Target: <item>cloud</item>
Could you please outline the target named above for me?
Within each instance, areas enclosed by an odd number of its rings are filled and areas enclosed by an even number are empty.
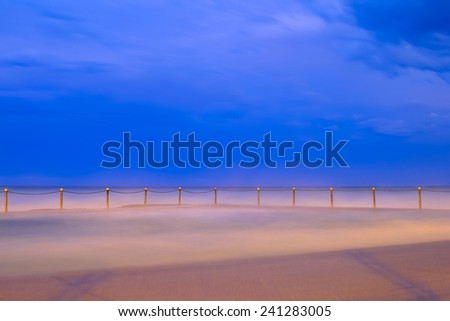
[[[368,127],[374,129],[377,133],[404,136],[408,136],[414,133],[417,129],[411,122],[403,119],[374,118],[372,118],[356,123],[361,127]]]
[[[354,1],[350,1],[352,9],[358,25],[365,29],[369,30],[375,34],[377,38],[384,42],[398,43],[407,42],[413,45],[430,49],[441,50],[449,50],[449,43],[443,41],[442,36],[448,36],[450,33],[450,21],[448,18],[448,12],[450,12],[450,2],[443,0],[417,0],[413,1],[403,0],[375,0],[365,1],[358,0]]]
[[[323,117],[328,114],[352,112],[357,108],[387,109],[391,106],[412,103],[439,105],[448,98],[448,86],[431,74],[446,75],[449,63],[447,57],[440,51],[420,46],[405,36],[383,40],[381,27],[368,22],[367,7],[344,0],[299,2],[291,0],[279,1],[212,1],[204,0],[192,3],[134,0],[126,3],[101,0],[93,3],[83,0],[72,3],[49,0],[38,3],[12,3],[5,6],[5,18],[0,24],[7,32],[0,34],[0,40],[6,49],[0,53],[0,91],[9,96],[33,93],[40,90],[57,95],[76,94],[94,94],[124,101],[140,102],[171,108],[186,108],[201,112],[214,108],[220,111],[238,110],[248,113],[264,111],[264,115],[290,118],[308,115]],[[444,42],[446,35],[442,31],[439,35]],[[373,12],[384,12],[382,7]],[[361,66],[361,61],[371,69]],[[380,76],[379,70],[388,77]]]
[[[368,113],[366,115],[360,116],[354,119],[354,123],[356,128],[373,130],[375,133],[392,136],[405,137],[410,139],[415,142],[426,143],[431,144],[435,143],[446,142],[449,134],[450,122],[450,113],[448,109],[444,108],[436,108],[430,111],[429,107],[425,106],[410,105],[399,108],[392,108],[391,112],[384,115],[376,115]]]
[[[304,85],[302,78],[289,73],[292,66],[304,63],[296,61],[299,56],[293,49],[307,47],[311,38],[319,35],[327,25],[322,19],[294,1],[280,3],[253,1],[245,3],[234,1],[213,2],[204,0],[186,6],[179,3],[132,1],[126,4],[107,1],[90,2],[85,1],[69,4],[56,1],[44,1],[37,4],[9,4],[5,9],[3,24],[10,30],[0,35],[0,40],[7,49],[0,54],[0,88],[11,93],[29,93],[43,87],[51,88],[53,93],[82,92],[95,93],[123,99],[178,105],[184,102],[191,106],[201,106],[218,100],[222,106],[255,105],[270,100],[280,104],[293,101],[305,101],[321,95]],[[305,51],[299,55],[302,59],[309,59]]]
[[[354,0],[348,0],[350,11],[357,26],[368,32],[367,38],[356,46],[361,50],[354,56],[366,62],[373,68],[395,74],[399,72],[404,68],[412,68],[433,71],[447,79],[450,68],[450,21],[447,16],[450,9],[450,2],[443,0],[433,0],[429,1],[423,0],[410,1],[400,0],[393,1],[383,0],[372,0],[368,1]]]
[[[280,138],[303,140],[323,137],[323,130],[334,129],[338,138],[353,139],[348,151],[353,161],[363,164],[390,164],[395,154],[399,163],[418,152],[414,145],[417,141],[426,146],[422,151],[421,167],[428,153],[433,153],[442,165],[434,166],[438,170],[446,170],[449,159],[450,127],[450,84],[448,55],[449,33],[440,13],[416,5],[425,2],[385,1],[322,0],[308,1],[286,0],[250,0],[148,1],[144,0],[116,1],[109,0],[64,2],[56,0],[10,2],[2,3],[0,69],[0,102],[4,109],[1,119],[2,147],[10,152],[0,162],[13,175],[48,171],[58,175],[70,171],[75,175],[98,171],[99,146],[106,140],[119,136],[126,130],[143,139],[166,139],[179,130],[184,133],[196,131],[205,138],[224,140],[256,138],[270,130]],[[439,4],[426,2],[446,13]],[[421,9],[428,18],[416,17]],[[37,160],[30,165],[30,154]]]

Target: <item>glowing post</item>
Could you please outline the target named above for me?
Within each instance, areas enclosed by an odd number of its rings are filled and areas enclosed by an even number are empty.
[[[110,189],[108,188],[106,188],[106,208],[109,209],[109,195]]]
[[[144,208],[148,207],[147,206],[148,190],[148,188],[144,188]]]
[[[4,212],[7,213],[8,213],[8,190],[6,187],[4,190]]]
[[[294,186],[292,189],[292,206],[295,207],[296,205],[296,189]]]
[[[260,205],[260,191],[261,191],[259,187],[257,189],[257,203],[259,207]]]
[[[418,205],[419,209],[422,209],[422,188],[420,187],[418,187]]]
[[[376,191],[375,187],[372,187],[372,194],[373,204],[373,208],[376,208]]]
[[[63,188],[60,188],[60,200],[59,204],[60,206],[60,210],[64,209],[63,208],[63,195],[64,191]]]
[[[332,186],[330,189],[330,203],[332,209],[334,206],[333,190]]]

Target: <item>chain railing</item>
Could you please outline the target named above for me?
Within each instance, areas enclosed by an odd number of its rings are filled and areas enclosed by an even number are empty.
[[[213,194],[212,204],[218,206],[218,196],[219,192],[225,193],[246,193],[255,192],[256,196],[256,205],[261,207],[261,202],[262,194],[277,192],[284,193],[291,192],[291,204],[293,207],[298,206],[297,197],[299,193],[318,192],[329,192],[329,207],[335,208],[335,193],[370,193],[372,200],[372,207],[377,209],[377,193],[386,193],[417,192],[417,208],[422,210],[422,200],[424,192],[431,193],[450,193],[450,187],[441,188],[427,187],[420,187],[414,188],[410,187],[400,188],[378,187],[339,187],[335,188],[315,187],[219,187],[163,188],[159,187],[151,188],[128,189],[113,189],[107,188],[99,190],[86,191],[82,191],[60,188],[56,190],[51,190],[39,192],[27,192],[5,188],[3,198],[5,214],[9,211],[9,195],[15,195],[24,197],[29,196],[43,196],[57,194],[59,193],[59,209],[63,211],[65,194],[84,195],[105,194],[105,207],[110,209],[110,202],[111,194],[134,195],[143,193],[143,199],[142,206],[147,208],[148,202],[148,193],[159,194],[165,194],[178,193],[178,206],[182,205],[182,193],[197,195]]]

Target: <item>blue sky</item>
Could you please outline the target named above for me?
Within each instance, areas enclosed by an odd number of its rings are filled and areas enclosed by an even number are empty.
[[[450,72],[450,3],[444,0],[420,1],[355,0],[279,1],[147,1],[141,0],[119,1],[48,1],[0,1],[1,16],[0,23],[0,145],[2,149],[0,180],[6,185],[137,185],[218,185],[223,184],[312,185],[450,185]],[[123,131],[131,131],[134,138],[142,140],[166,140],[179,131],[185,134],[195,131],[200,140],[260,139],[264,133],[271,131],[274,138],[303,142],[309,139],[322,139],[324,130],[333,130],[336,138],[351,140],[342,152],[350,168],[292,169],[175,169],[101,169],[101,146],[107,139],[119,140]]]

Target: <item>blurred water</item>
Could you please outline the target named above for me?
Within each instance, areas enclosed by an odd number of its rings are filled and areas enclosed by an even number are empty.
[[[271,257],[294,254],[323,252],[405,244],[412,244],[448,240],[450,233],[450,212],[439,210],[334,208],[304,207],[238,206],[164,206],[144,208],[114,208],[108,211],[99,209],[63,211],[37,210],[29,212],[14,212],[7,215],[0,215],[0,276],[49,274],[65,271],[79,271],[144,266],[163,266],[199,262],[208,262],[257,257]]]
[[[41,209],[59,209],[60,196],[59,187],[9,187],[8,200],[9,211],[17,211]],[[68,209],[106,208],[106,194],[105,187],[64,187],[63,208]],[[376,202],[377,208],[418,208],[418,194],[417,187],[376,187]],[[334,207],[350,207],[373,208],[372,191],[370,187],[338,187],[333,189],[333,201]],[[226,205],[256,206],[258,201],[257,187],[217,187],[217,205]],[[144,187],[110,187],[109,202],[111,208],[124,207],[144,207]],[[297,207],[331,207],[330,188],[320,187],[297,187],[295,193],[295,202]],[[292,187],[261,187],[260,196],[260,206],[293,206],[293,194]],[[422,187],[422,208],[427,209],[450,209],[450,187]],[[215,200],[213,187],[182,187],[181,202],[184,205],[213,205]],[[177,206],[179,195],[178,187],[149,187],[147,194],[147,206],[160,205]],[[1,196],[2,204],[4,201],[4,192]]]

